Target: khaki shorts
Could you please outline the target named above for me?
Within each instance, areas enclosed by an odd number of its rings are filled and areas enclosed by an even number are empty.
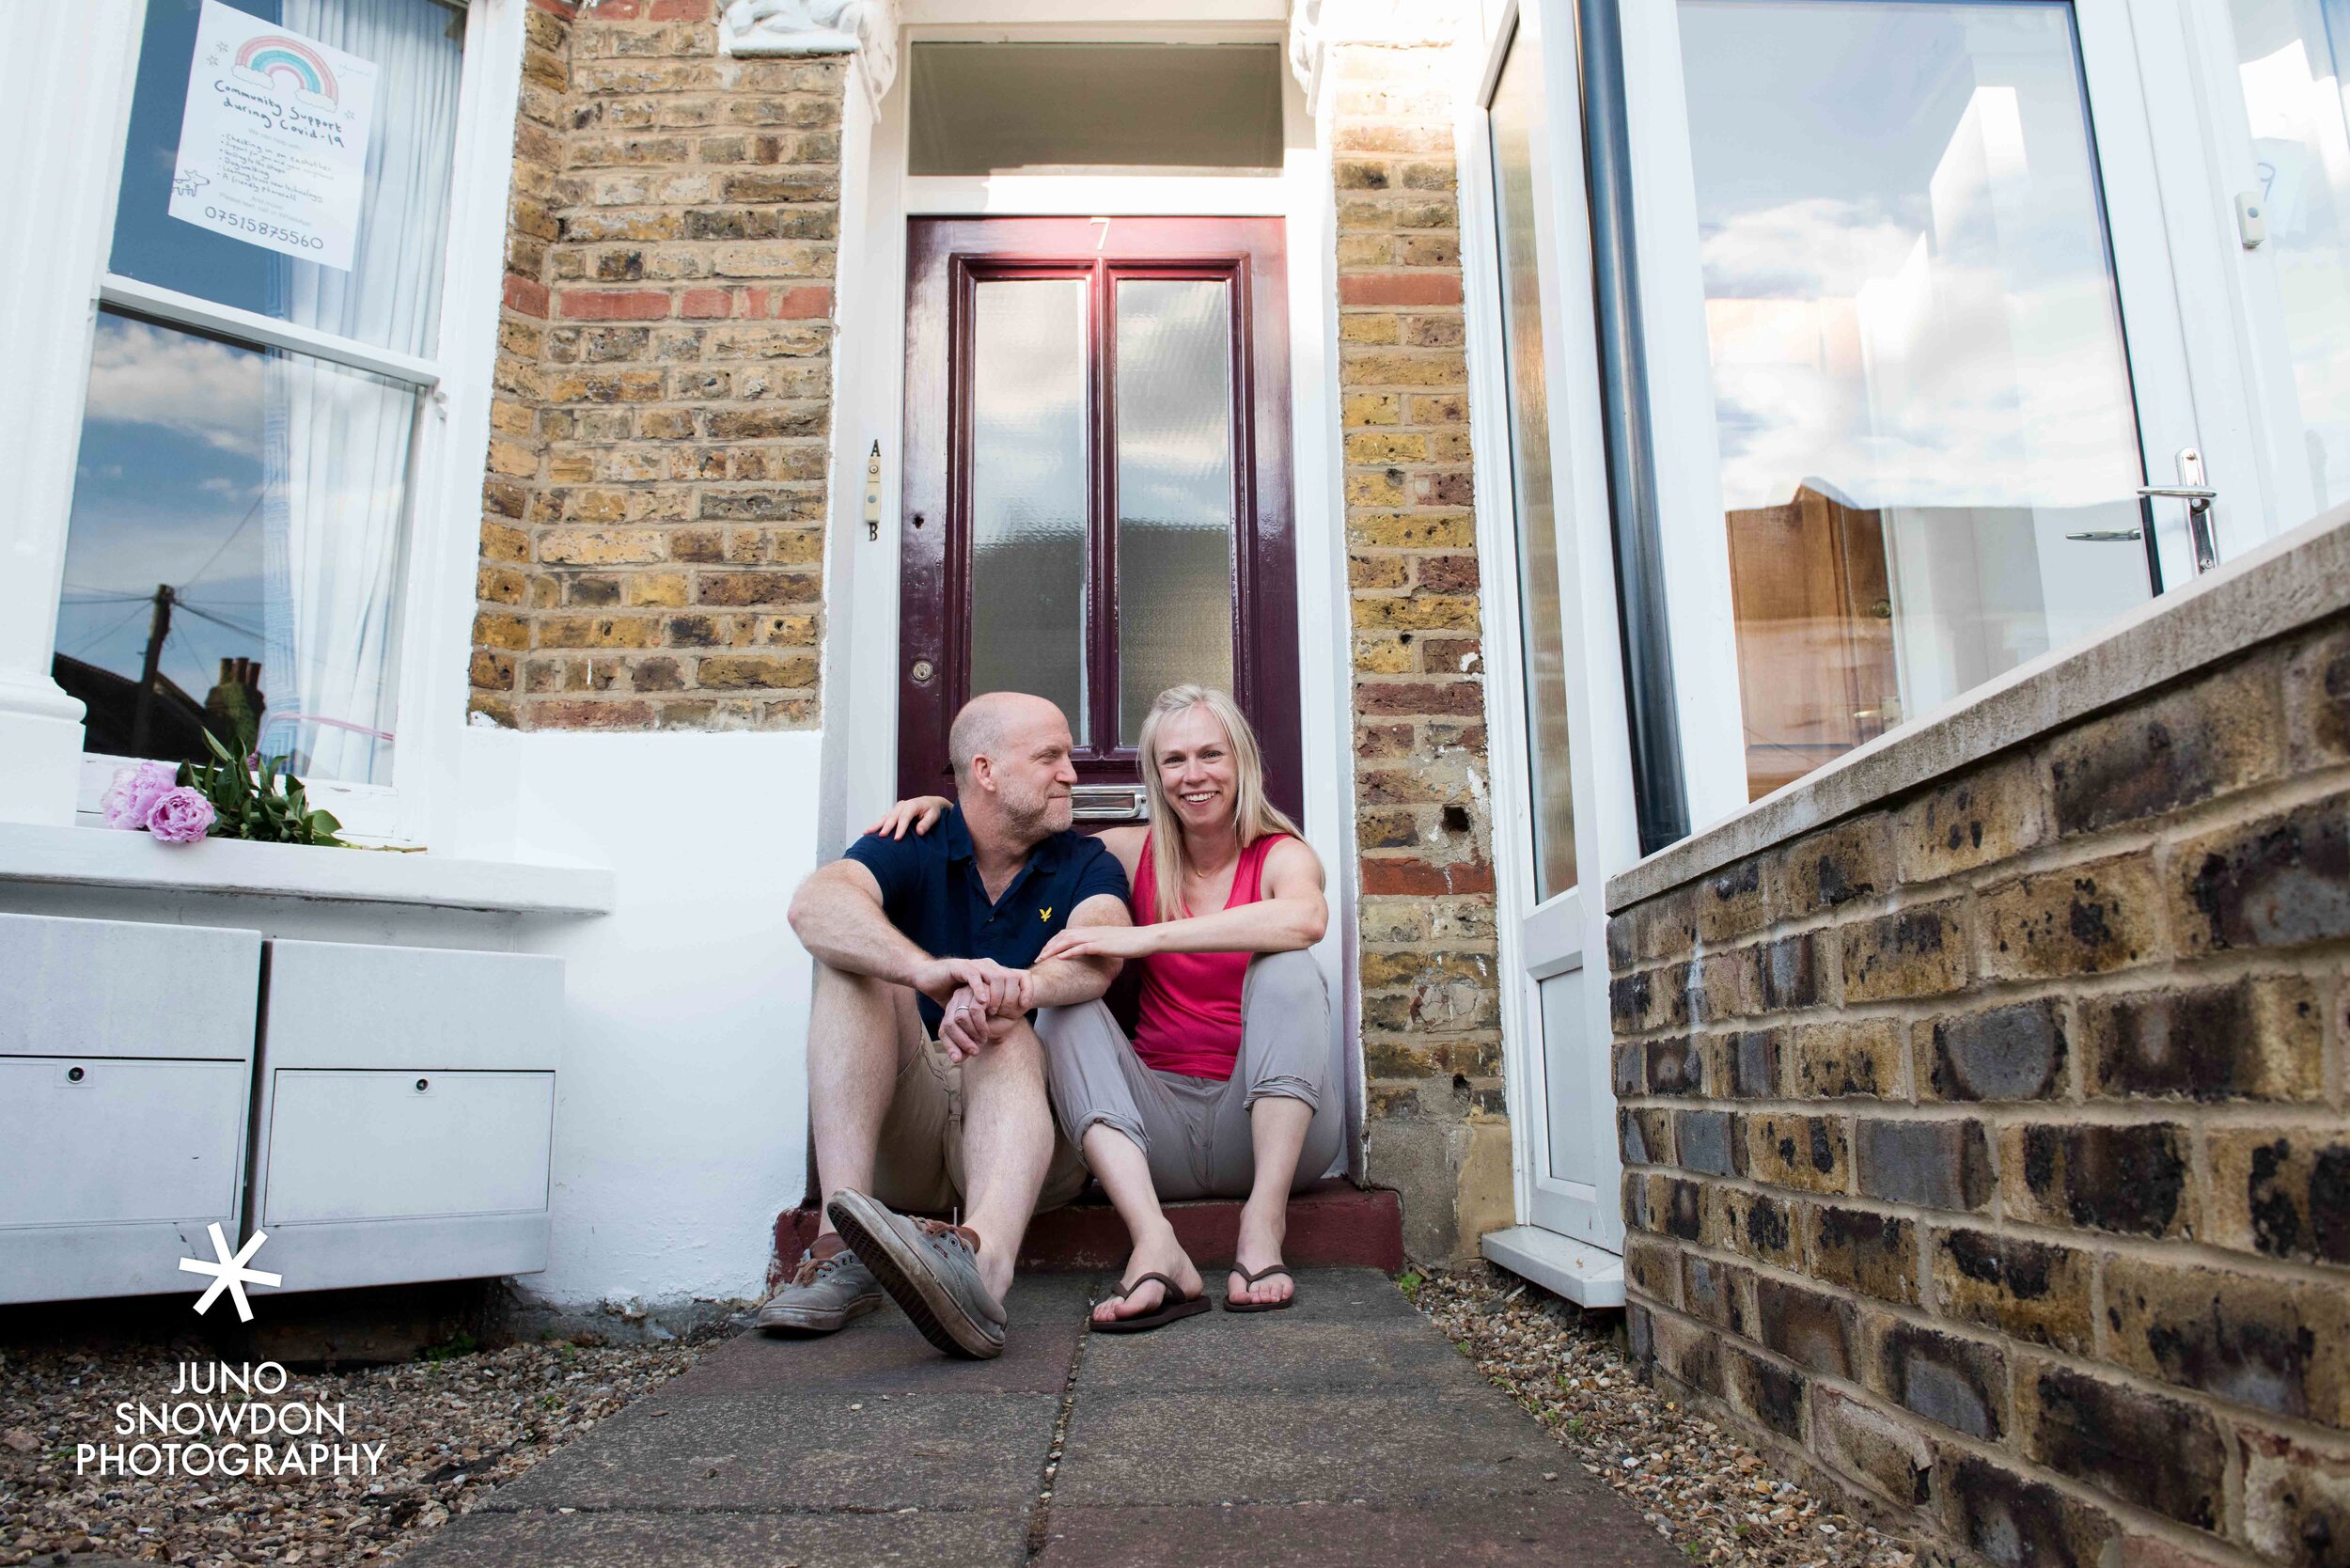
[[[938,1041],[927,1038],[915,1058],[901,1072],[880,1133],[874,1168],[875,1198],[887,1206],[902,1212],[944,1215],[967,1206],[961,1063],[950,1061]],[[1081,1193],[1090,1176],[1079,1152],[1055,1125],[1055,1146],[1036,1205],[1037,1213],[1068,1205]]]

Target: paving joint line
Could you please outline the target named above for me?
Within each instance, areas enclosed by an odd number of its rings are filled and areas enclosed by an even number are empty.
[[[452,1518],[479,1515],[484,1517],[575,1514],[589,1515],[807,1517],[854,1516],[885,1517],[914,1513],[980,1515],[1006,1513],[1006,1509],[980,1504],[925,1504],[895,1507],[851,1504],[813,1505],[772,1504],[546,1504],[505,1506],[480,1505]]]
[[[1039,1492],[1029,1516],[1026,1540],[1026,1560],[1032,1562],[1042,1553],[1048,1544],[1052,1497],[1058,1472],[1065,1448],[1067,1431],[1076,1398],[1078,1379],[1091,1334],[1089,1325],[1076,1336],[1048,1451],[1041,1472]]]

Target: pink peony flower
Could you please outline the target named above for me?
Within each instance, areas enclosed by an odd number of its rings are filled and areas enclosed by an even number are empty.
[[[176,787],[177,766],[170,763],[146,760],[118,770],[101,803],[108,828],[137,831],[147,826],[148,818],[158,799]]]
[[[205,839],[215,819],[214,808],[201,793],[190,787],[175,787],[163,793],[153,804],[147,821],[148,831],[156,839],[169,843],[190,843]]]

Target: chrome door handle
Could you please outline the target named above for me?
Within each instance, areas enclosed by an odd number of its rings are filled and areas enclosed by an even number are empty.
[[[2203,462],[2199,450],[2191,447],[2180,449],[2175,460],[2180,482],[2173,486],[2142,486],[2137,491],[2141,499],[2178,498],[2187,502],[2189,537],[2197,574],[2212,572],[2219,562],[2211,512],[2218,492],[2206,484]]]

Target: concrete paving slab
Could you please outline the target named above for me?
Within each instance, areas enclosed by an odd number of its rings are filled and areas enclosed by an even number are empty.
[[[1015,1279],[1008,1308],[1010,1321],[1005,1354],[992,1360],[974,1362],[947,1357],[934,1349],[894,1305],[868,1314],[835,1334],[776,1337],[748,1331],[712,1350],[691,1370],[660,1388],[661,1397],[676,1400],[761,1394],[840,1394],[850,1398],[923,1390],[962,1394],[1062,1391],[1094,1290],[1090,1276],[1041,1276]]]
[[[1086,1342],[1079,1387],[1085,1395],[1122,1392],[1170,1393],[1216,1389],[1330,1391],[1384,1389],[1402,1383],[1432,1390],[1465,1391],[1484,1386],[1473,1365],[1423,1322],[1392,1323],[1377,1321],[1337,1327],[1325,1323],[1289,1321],[1291,1313],[1235,1315],[1217,1310],[1143,1335],[1091,1335]]]
[[[1166,1395],[1087,1392],[1082,1376],[1055,1491],[1058,1503],[1071,1506],[1405,1499],[1432,1495],[1477,1497],[1539,1490],[1543,1469],[1558,1470],[1565,1456],[1537,1425],[1495,1390],[1440,1394],[1404,1387],[1385,1393],[1263,1393],[1229,1390]]]
[[[776,1395],[640,1402],[494,1495],[483,1506],[502,1510],[546,1508],[844,1509],[892,1511],[903,1507],[1016,1510],[1035,1497],[1062,1400],[1055,1394],[904,1395],[890,1400]]]
[[[1345,1504],[1249,1505],[1112,1509],[1054,1508],[1038,1568],[1089,1568],[1096,1564],[1378,1564],[1382,1568],[1474,1568],[1538,1562],[1550,1568],[1686,1568],[1685,1561],[1632,1513],[1609,1497],[1607,1514],[1594,1517],[1588,1499],[1553,1490],[1526,1495],[1457,1501],[1435,1499],[1401,1507]]]
[[[1653,1531],[1458,1355],[1385,1277],[1369,1270],[1301,1270],[1298,1308],[1273,1314],[1206,1314],[1144,1337],[1088,1336],[1081,1321],[1101,1278],[1030,1276],[1016,1288],[1011,1345],[998,1361],[972,1364],[937,1357],[895,1310],[875,1314],[836,1336],[794,1341],[744,1335],[496,1493],[411,1556],[428,1568],[516,1564],[520,1568],[771,1568],[901,1563],[1023,1566],[1031,1538],[1054,1564],[1272,1561],[1315,1564],[1562,1561],[1571,1568],[1670,1568],[1676,1559]],[[1039,1496],[1073,1357],[1077,1372],[1062,1454],[1048,1500]]]
[[[958,1513],[927,1510],[906,1514],[684,1513],[469,1513],[453,1522],[401,1561],[423,1568],[862,1568],[868,1565],[907,1565],[911,1568],[1015,1568],[1026,1561],[1026,1517],[1019,1513]]]

